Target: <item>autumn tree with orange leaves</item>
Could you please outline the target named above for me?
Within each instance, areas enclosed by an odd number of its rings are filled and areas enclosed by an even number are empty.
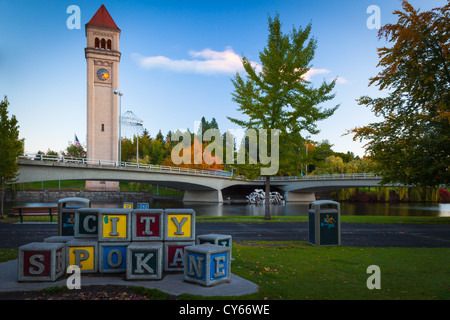
[[[450,160],[450,33],[450,3],[442,7],[423,12],[418,11],[406,1],[402,1],[403,11],[394,11],[399,20],[394,24],[388,24],[379,29],[378,38],[384,38],[393,46],[378,48],[379,60],[378,66],[383,69],[376,76],[371,78],[369,85],[377,85],[379,89],[388,91],[388,96],[381,98],[373,98],[366,96],[359,98],[358,103],[371,109],[381,122],[372,123],[366,126],[355,128],[349,132],[354,134],[354,139],[367,140],[366,149],[377,164],[377,170],[383,177],[382,183],[394,182],[425,187],[436,187],[450,184],[449,166]]]

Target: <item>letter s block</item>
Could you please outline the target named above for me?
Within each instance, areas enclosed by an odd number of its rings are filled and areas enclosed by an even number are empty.
[[[56,281],[65,271],[65,247],[64,243],[55,243],[33,242],[20,247],[19,246],[18,269],[18,281]]]
[[[184,280],[190,282],[197,283],[206,286],[210,286],[230,280],[231,268],[230,249],[229,247],[206,244],[198,245],[185,247]]]
[[[66,243],[66,266],[77,265],[80,269],[80,273],[93,273],[97,272],[98,268],[98,243],[96,239],[75,239]]]
[[[123,209],[101,209],[99,212],[99,226],[98,241],[131,241],[131,223],[130,219],[131,215],[131,210]]]
[[[164,212],[164,241],[188,241],[195,240],[195,211],[191,209],[165,209]]]

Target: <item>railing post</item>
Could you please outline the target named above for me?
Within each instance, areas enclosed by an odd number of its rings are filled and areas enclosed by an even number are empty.
[[[52,222],[52,208],[49,208],[50,222]]]
[[[20,223],[23,223],[23,221],[22,208],[19,208]]]

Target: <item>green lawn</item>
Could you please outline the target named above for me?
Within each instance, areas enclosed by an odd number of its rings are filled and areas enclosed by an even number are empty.
[[[309,245],[303,242],[259,242],[233,242],[233,259],[231,272],[258,285],[260,289],[257,293],[236,297],[206,297],[187,295],[181,295],[180,299],[286,300],[428,300],[450,300],[450,273],[449,266],[450,248],[382,248],[360,247],[318,247]],[[366,269],[371,265],[377,265],[380,269],[381,289],[368,289],[366,283],[369,276]],[[17,249],[0,249],[0,262],[17,258]]]

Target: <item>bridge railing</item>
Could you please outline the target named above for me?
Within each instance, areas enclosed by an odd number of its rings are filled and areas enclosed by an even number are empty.
[[[186,173],[201,175],[217,176],[224,177],[232,177],[233,173],[229,171],[197,169],[159,165],[131,162],[122,162],[107,160],[80,158],[38,154],[24,154],[23,156],[19,156],[19,159],[33,160],[38,161],[50,161],[66,163],[76,163],[80,164],[104,166],[111,167],[111,166],[118,167],[135,168],[159,171],[164,171]],[[274,176],[269,179],[272,181],[283,181],[308,180],[337,179],[358,179],[377,178],[378,176],[372,173],[347,173],[343,174],[308,175],[297,177],[299,176]],[[255,181],[265,181],[265,177],[257,177]],[[248,180],[243,176],[235,176],[234,178]]]

